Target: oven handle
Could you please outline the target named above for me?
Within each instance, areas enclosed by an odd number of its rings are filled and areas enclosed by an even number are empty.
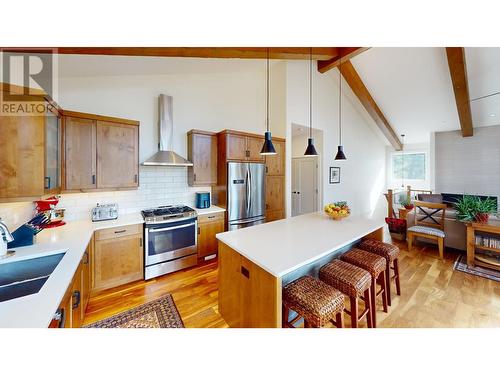
[[[192,223],[186,224],[178,226],[170,227],[155,229],[148,229],[149,232],[152,233],[158,232],[169,231],[173,230],[187,227],[196,225],[196,221]]]

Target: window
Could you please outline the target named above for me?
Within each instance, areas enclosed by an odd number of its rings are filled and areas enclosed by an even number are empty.
[[[426,153],[409,153],[404,155],[400,154],[396,154],[392,155],[392,178],[395,179],[416,180],[426,180]]]

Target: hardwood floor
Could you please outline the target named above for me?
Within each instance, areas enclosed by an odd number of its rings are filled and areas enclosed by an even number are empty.
[[[400,269],[402,296],[394,296],[388,314],[382,311],[381,302],[377,305],[377,327],[500,327],[500,283],[453,270],[453,265],[459,253],[446,249],[444,261],[439,260],[437,247],[432,245],[417,244],[410,254],[404,242],[397,243],[402,250],[400,258]],[[88,324],[134,307],[162,296],[168,293],[172,295],[186,327],[228,327],[219,314],[217,304],[217,263],[213,262],[205,265],[147,281],[136,282],[123,287],[113,289],[91,297],[86,313],[84,324]],[[345,316],[346,326],[350,320]]]

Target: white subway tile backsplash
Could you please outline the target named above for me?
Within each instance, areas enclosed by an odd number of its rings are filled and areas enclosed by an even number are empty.
[[[211,191],[211,187],[189,187],[187,181],[187,167],[148,167],[140,166],[140,185],[138,190],[63,194],[58,207],[65,208],[65,221],[71,221],[85,219],[90,219],[91,210],[96,204],[115,203],[119,205],[119,215],[137,212],[143,209],[164,205],[183,204],[195,206],[195,191]],[[0,217],[6,222],[10,229],[14,229],[28,220],[32,216],[34,207],[32,202],[0,204]]]

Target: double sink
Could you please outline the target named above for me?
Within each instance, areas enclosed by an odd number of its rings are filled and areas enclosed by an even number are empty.
[[[0,302],[9,300],[33,294],[38,293],[66,253],[59,253],[57,254],[0,264]]]

